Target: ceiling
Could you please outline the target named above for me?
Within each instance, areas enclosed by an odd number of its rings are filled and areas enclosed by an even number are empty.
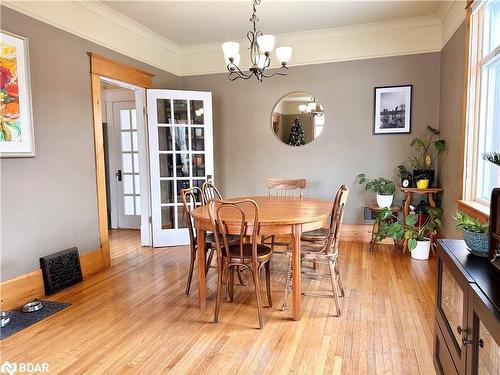
[[[144,27],[181,46],[225,41],[244,38],[251,25],[249,21],[252,10],[250,0],[242,1],[102,1],[102,3]],[[260,19],[257,27],[265,33],[278,34],[334,28],[344,26],[381,22],[407,18],[437,15],[440,1],[291,1],[263,0],[257,8],[257,14]]]

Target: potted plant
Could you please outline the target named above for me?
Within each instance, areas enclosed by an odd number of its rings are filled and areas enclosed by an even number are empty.
[[[457,221],[456,228],[463,231],[464,236],[464,240],[470,252],[478,256],[487,257],[489,254],[489,227],[488,223],[483,223],[476,219],[460,211],[459,210],[454,218]]]
[[[442,210],[439,208],[429,208],[427,211],[427,218],[423,224],[419,226],[419,214],[412,212],[407,216],[404,223],[397,222],[391,223],[384,222],[393,213],[388,209],[382,210],[377,216],[377,220],[379,224],[377,233],[375,235],[375,241],[381,241],[388,237],[397,240],[403,239],[407,241],[407,245],[413,259],[424,260],[429,258],[431,242],[430,236],[436,234],[438,229],[441,225],[441,216]]]
[[[411,174],[404,165],[399,165],[397,166],[401,181],[401,187],[406,188],[407,188],[411,187],[412,183],[412,176]]]
[[[434,171],[432,168],[434,163],[437,159],[446,149],[446,141],[443,139],[436,139],[440,132],[436,129],[430,126],[427,126],[427,130],[430,135],[426,138],[414,138],[409,146],[413,147],[416,153],[410,157],[410,161],[413,167],[413,179],[418,188],[427,188],[427,186],[432,186],[434,178]],[[423,181],[425,182],[419,184],[419,181]]]
[[[393,197],[396,191],[396,187],[394,183],[390,180],[380,177],[373,179],[367,179],[365,174],[359,174],[357,177],[359,184],[365,184],[365,190],[369,192],[376,193],[376,198],[378,206],[382,208],[387,207],[391,207],[393,201]]]

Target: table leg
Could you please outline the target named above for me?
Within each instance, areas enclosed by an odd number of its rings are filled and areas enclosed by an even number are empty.
[[[206,265],[205,254],[205,231],[198,229],[197,232],[197,249],[198,271],[198,276],[199,302],[200,308],[206,307],[206,286],[205,269]]]
[[[298,224],[293,226],[293,230],[292,249],[292,279],[293,301],[293,320],[300,320],[301,316],[301,274],[300,259],[301,245],[300,240],[302,232],[302,225]]]
[[[376,234],[378,231],[378,225],[377,221],[374,221],[372,229],[372,233],[371,240],[369,246],[369,251],[372,252],[375,244],[375,240]]]
[[[428,192],[428,200],[430,207],[434,208],[436,207],[436,203],[434,200],[434,194],[430,192],[429,194]],[[435,254],[435,248],[434,237],[431,233],[430,237],[431,241],[431,249],[434,256]]]
[[[436,204],[434,200],[433,193],[428,193],[428,200],[430,207],[435,208],[436,206]]]
[[[406,198],[404,203],[403,212],[403,223],[407,222],[406,221],[406,217],[408,216],[413,194],[412,192],[407,192],[406,194]],[[407,248],[407,241],[406,238],[403,242],[403,248],[402,253],[406,252]]]

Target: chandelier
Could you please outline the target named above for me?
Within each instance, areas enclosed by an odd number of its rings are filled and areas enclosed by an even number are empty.
[[[239,43],[230,41],[222,44],[222,48],[229,73],[229,80],[233,81],[237,79],[242,79],[246,80],[254,76],[260,81],[264,78],[270,78],[276,75],[286,76],[288,72],[288,67],[286,66],[290,59],[292,54],[292,47],[282,47],[276,48],[276,55],[278,60],[282,65],[272,73],[266,74],[266,70],[271,64],[270,54],[274,48],[275,40],[275,35],[264,34],[256,29],[256,24],[259,20],[256,14],[256,6],[260,4],[261,0],[253,0],[253,12],[250,21],[253,25],[253,31],[248,31],[247,37],[250,42],[250,60],[252,65],[247,73],[243,72],[239,67],[240,59],[239,49],[240,47]]]
[[[307,104],[302,104],[297,107],[299,107],[299,111],[303,114],[307,114],[313,117],[318,115],[318,117],[323,116],[324,112],[323,113],[323,108],[316,98],[314,97],[311,98],[312,102]]]

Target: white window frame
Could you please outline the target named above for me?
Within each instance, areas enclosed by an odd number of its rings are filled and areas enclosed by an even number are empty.
[[[484,94],[485,87],[482,87],[482,68],[486,65],[500,58],[500,46],[498,46],[487,54],[486,56],[482,56],[483,52],[482,46],[485,29],[483,6],[486,2],[476,0],[472,6],[472,11],[470,20],[469,39],[468,80],[467,93],[464,162],[463,198],[465,201],[474,202],[485,207],[489,207],[491,201],[480,198],[477,191],[478,185],[479,164],[478,161],[482,157],[479,152],[480,131],[485,120],[485,115],[488,110],[488,103],[481,100],[489,101]]]

